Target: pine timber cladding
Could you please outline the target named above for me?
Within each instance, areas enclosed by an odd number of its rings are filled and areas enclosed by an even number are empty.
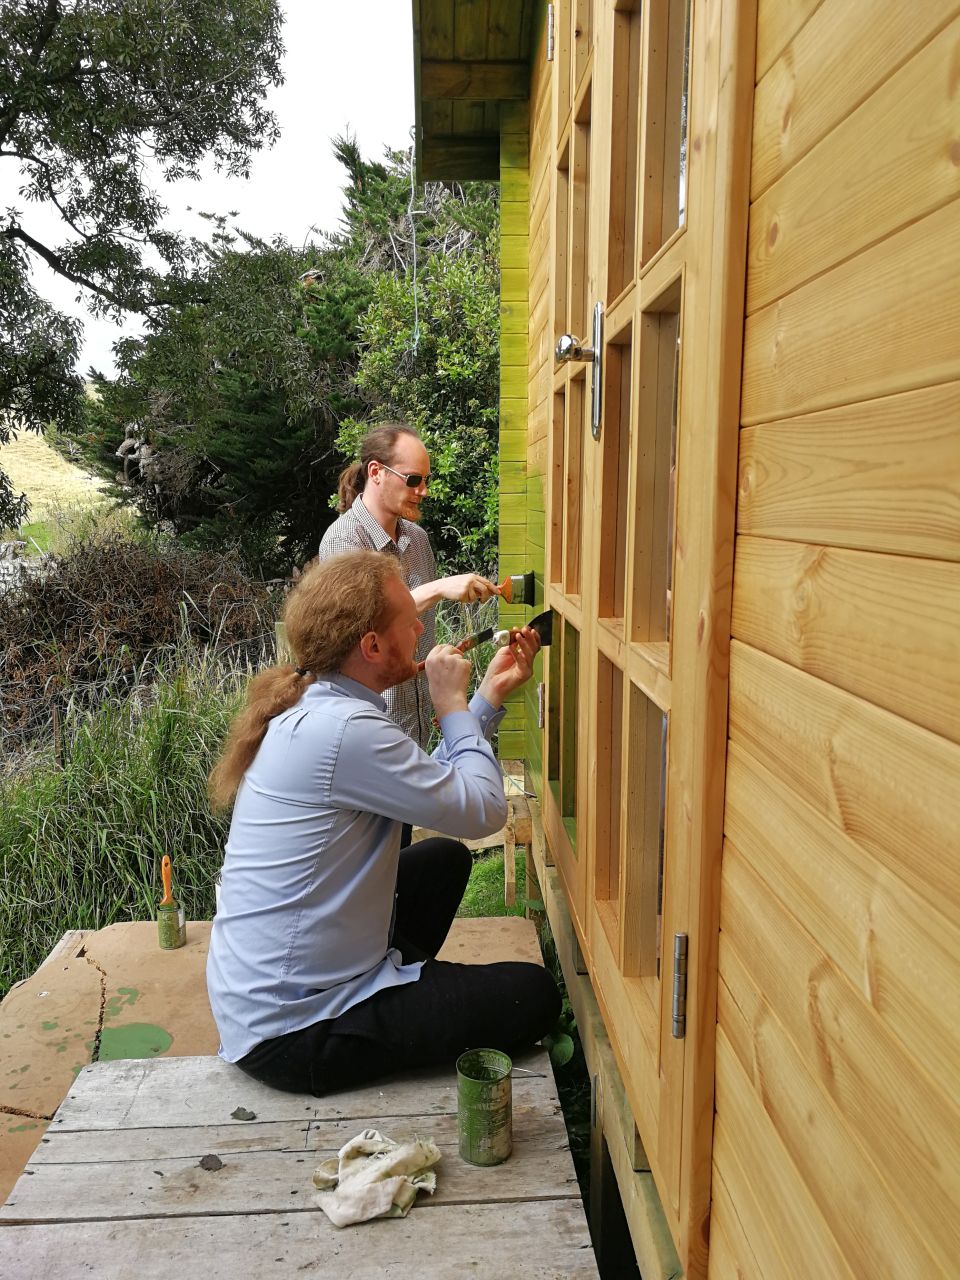
[[[759,10],[730,689],[730,716],[722,883],[713,1217],[721,1248],[711,1250],[710,1274],[910,1276],[954,1274],[960,1243],[960,1023],[960,433],[960,118],[958,5],[929,0],[917,7],[832,0],[801,6],[761,0]]]
[[[603,1089],[619,1103],[601,1116],[644,1275],[698,1277],[913,1277],[955,1274],[960,1248],[960,242],[960,3],[956,0],[691,0],[688,38],[685,0],[558,0],[552,62],[546,60],[545,4],[516,4],[521,43],[467,41],[468,22],[506,6],[418,0],[432,27],[430,59],[529,61],[529,101],[497,104],[503,207],[501,570],[536,569],[538,598],[557,612],[559,639],[543,668],[545,728],[533,682],[507,729],[540,801],[532,853],[567,975],[593,994],[582,1013]],[[605,385],[601,441],[589,434],[590,375],[583,364],[556,365],[552,348],[563,331],[587,340],[595,301],[605,304]],[[671,1037],[674,933],[689,936],[686,1039]],[[424,102],[440,150],[463,104]],[[683,188],[677,189],[684,41],[689,38]],[[656,1243],[669,1230],[677,1256]]]

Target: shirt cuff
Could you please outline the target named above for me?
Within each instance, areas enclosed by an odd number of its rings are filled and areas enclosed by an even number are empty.
[[[484,737],[488,739],[495,730],[506,714],[506,706],[501,706],[498,710],[494,708],[478,691],[473,696],[469,705],[470,712],[479,721]]]

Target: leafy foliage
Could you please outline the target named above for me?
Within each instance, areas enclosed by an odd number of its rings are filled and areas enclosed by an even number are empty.
[[[111,480],[117,479],[117,452],[128,428],[151,448],[151,460],[132,489],[116,484],[114,496],[136,500],[148,522],[168,528],[190,545],[209,548],[238,547],[244,559],[268,573],[283,573],[315,552],[328,495],[341,465],[331,446],[340,416],[361,406],[352,386],[357,320],[372,290],[367,279],[333,252],[295,251],[287,245],[227,236],[219,219],[218,239],[208,247],[192,278],[208,300],[173,309],[156,332],[122,344],[119,377],[113,381],[97,378],[83,430],[71,434],[85,464]],[[305,292],[297,280],[309,264],[317,280]]]
[[[365,419],[345,419],[337,443],[346,458],[356,457],[358,440],[373,422],[401,418],[418,427],[430,452],[435,480],[423,515],[442,573],[471,569],[492,572],[496,558],[499,362],[499,209],[497,188],[483,182],[449,187],[428,183],[411,215],[409,158],[394,154],[391,169],[366,164],[340,140],[339,152],[353,179],[346,192],[345,224],[353,251],[385,263],[393,259],[393,269],[378,274],[372,302],[361,322],[357,384],[370,407]]]
[[[0,593],[0,627],[6,640],[0,660],[0,758],[49,732],[53,705],[94,705],[150,683],[163,654],[180,648],[184,642],[247,656],[261,649],[265,635],[271,635],[274,610],[270,590],[262,583],[249,579],[235,559],[217,554],[191,552],[175,544],[134,539],[115,529],[102,536],[84,539],[63,556],[51,556],[40,567]]]
[[[149,444],[151,458],[131,487],[115,486],[114,495],[137,502],[146,519],[201,547],[239,546],[245,559],[271,574],[282,574],[314,555],[321,531],[331,519],[337,476],[371,422],[401,415],[423,431],[437,479],[424,517],[442,569],[493,569],[496,537],[498,329],[497,196],[491,186],[410,188],[409,156],[392,153],[384,164],[365,161],[352,140],[340,138],[333,145],[348,174],[341,232],[301,251],[229,231],[224,217],[215,218],[210,244],[195,246],[191,301],[171,309],[152,334],[122,344],[120,376],[113,382],[99,379],[82,428],[69,433],[87,465],[114,480],[126,432]]]
[[[31,275],[31,265],[40,261],[78,288],[94,313],[140,312],[155,323],[168,305],[183,299],[188,244],[163,226],[164,206],[144,175],[153,161],[166,179],[197,178],[204,158],[232,174],[247,173],[251,153],[274,140],[278,126],[261,102],[270,85],[280,83],[280,15],[277,0],[195,0],[189,5],[171,5],[168,0],[0,0],[0,158],[19,169],[21,205],[7,208],[0,219],[0,441],[14,428],[41,430],[51,418],[67,428],[78,419],[82,386],[74,371],[80,328],[39,297]],[[25,506],[0,479],[0,525],[19,522]],[[55,213],[65,239],[49,243],[30,215],[40,205]]]

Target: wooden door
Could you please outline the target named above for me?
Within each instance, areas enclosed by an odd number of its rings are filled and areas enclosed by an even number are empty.
[[[639,1133],[685,1264],[697,1271],[709,1201],[718,873],[721,840],[732,521],[734,504],[752,64],[752,17],[739,0],[569,0],[556,6],[553,238],[553,337],[567,333],[589,343],[594,306],[604,309],[602,414],[591,421],[592,368],[582,359],[555,365],[548,470],[547,599],[558,616],[548,671],[544,824],[596,993],[619,1060]]]

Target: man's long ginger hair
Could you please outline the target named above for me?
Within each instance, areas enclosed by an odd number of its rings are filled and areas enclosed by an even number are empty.
[[[301,578],[287,599],[283,614],[287,644],[297,663],[273,666],[250,680],[245,708],[234,718],[221,756],[208,777],[208,793],[214,809],[223,809],[232,802],[248,767],[254,760],[272,719],[297,703],[315,677],[335,672],[364,635],[385,626],[387,582],[401,574],[395,557],[383,553],[364,550],[341,554],[317,563]]]

